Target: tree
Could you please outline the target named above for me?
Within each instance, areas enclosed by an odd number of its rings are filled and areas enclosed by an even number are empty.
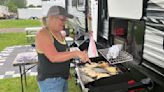
[[[32,4],[31,4],[27,7],[32,8],[36,7]]]
[[[4,5],[5,4],[5,0],[0,0],[0,5]]]
[[[25,8],[26,6],[26,0],[12,0],[17,7],[20,8]]]
[[[41,5],[37,5],[36,7],[41,8],[42,6]]]
[[[8,3],[6,5],[9,9],[10,12],[16,12],[17,11],[17,7],[12,0],[8,0]]]
[[[5,4],[3,5],[6,5],[9,9],[9,11],[14,12],[18,11],[17,10],[17,8],[25,8],[26,6],[26,0],[4,0],[4,2]],[[2,1],[3,1],[3,0],[2,0]]]

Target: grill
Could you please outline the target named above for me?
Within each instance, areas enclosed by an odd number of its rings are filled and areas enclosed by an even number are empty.
[[[98,64],[103,61],[106,63],[108,63],[109,67],[115,67],[117,70],[118,71],[114,74],[110,74],[110,73],[105,71],[104,69],[100,67],[96,67],[97,70],[94,71],[105,73],[109,75],[109,76],[97,78],[96,77],[92,77],[85,73],[85,72],[81,70],[87,66],[85,65],[89,65],[88,64],[76,63],[75,68],[76,79],[77,83],[79,83],[83,91],[84,92],[128,92],[128,90],[131,90],[139,88],[144,88],[146,86],[150,85],[150,80],[143,83],[143,81],[136,81],[131,74],[132,74],[128,67],[125,66],[121,63],[123,63],[134,60],[133,59],[133,57],[128,53],[124,51],[121,51],[119,55],[116,59],[107,60],[106,56],[107,52],[107,50],[105,49],[100,49],[99,52],[99,57],[93,58],[91,58],[91,61],[96,64]],[[77,59],[76,62],[79,62]]]

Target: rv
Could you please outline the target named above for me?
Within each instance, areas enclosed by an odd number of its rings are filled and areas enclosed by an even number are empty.
[[[68,21],[72,27],[76,32],[77,38],[75,38],[74,46],[78,46],[82,50],[88,49],[89,39],[87,34],[89,31],[93,31],[93,37],[96,43],[98,49],[103,49],[108,48],[116,44],[122,44],[124,51],[129,53],[133,58],[133,60],[129,62],[122,62],[112,63],[109,59],[109,63],[115,66],[125,66],[128,72],[109,78],[104,78],[84,85],[81,75],[77,68],[76,70],[77,78],[78,82],[84,91],[95,92],[111,92],[128,92],[118,89],[124,89],[133,90],[135,92],[141,88],[148,92],[160,92],[164,90],[164,31],[164,0],[67,0],[66,3],[66,8],[68,12],[74,15],[74,19]],[[128,85],[128,87],[122,84],[128,82],[129,84],[130,80],[136,81],[134,86]]]
[[[0,18],[3,18],[4,19],[9,17],[9,14],[8,7],[0,5]]]
[[[18,18],[21,19],[37,19],[42,17],[42,8],[18,8]]]

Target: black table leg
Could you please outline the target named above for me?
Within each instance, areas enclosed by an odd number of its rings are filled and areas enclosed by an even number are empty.
[[[22,92],[24,92],[23,81],[23,75],[21,65],[19,67],[20,71],[21,81],[21,86]]]
[[[26,72],[25,65],[23,65],[24,70],[23,68],[24,79],[26,87],[27,87],[27,83],[26,76]]]

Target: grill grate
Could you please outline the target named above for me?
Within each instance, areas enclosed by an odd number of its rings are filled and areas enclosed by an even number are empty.
[[[133,56],[127,52],[125,51],[120,51],[119,55],[114,59],[108,59],[106,55],[107,55],[108,51],[108,48],[104,49],[101,49],[97,51],[111,64],[115,64],[122,63],[130,61],[133,61]]]

